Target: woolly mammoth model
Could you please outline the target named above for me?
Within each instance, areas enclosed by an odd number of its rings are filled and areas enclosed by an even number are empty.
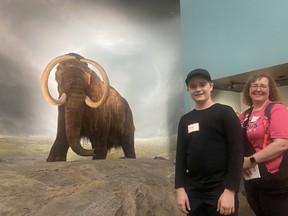
[[[56,58],[47,65],[42,75],[41,84],[41,89],[45,99],[50,103],[54,105],[58,105],[58,122],[57,135],[49,154],[47,161],[66,161],[67,152],[69,147],[77,154],[83,156],[93,156],[93,159],[105,159],[110,148],[117,148],[122,147],[124,154],[126,158],[136,158],[134,147],[134,131],[135,131],[132,112],[127,102],[114,88],[109,86],[109,80],[103,68],[94,61],[86,59],[78,54],[71,53]],[[48,87],[48,78],[51,71],[58,63],[56,71],[55,78],[58,84],[59,99],[54,99],[50,94]],[[80,143],[81,138],[87,138],[91,143],[93,149],[84,149]],[[97,74],[88,67],[88,64],[94,65],[101,74],[103,79],[102,81]]]

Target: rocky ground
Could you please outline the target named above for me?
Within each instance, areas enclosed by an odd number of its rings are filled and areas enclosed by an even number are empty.
[[[111,152],[107,160],[94,161],[74,155],[70,151],[67,162],[60,162],[46,163],[45,161],[52,143],[31,139],[0,138],[0,168],[1,172],[0,179],[0,215],[45,216],[77,215],[82,216],[147,216],[176,216],[181,215],[176,206],[174,186],[174,168],[173,157],[169,156],[166,150],[157,146],[153,149],[148,145],[142,147],[142,143],[136,146],[138,159],[118,159],[122,152]],[[248,206],[244,196],[240,193],[240,216],[253,216]]]

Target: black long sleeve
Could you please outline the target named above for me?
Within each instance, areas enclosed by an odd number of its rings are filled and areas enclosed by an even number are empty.
[[[178,129],[176,161],[175,188],[190,186],[195,188],[210,187],[208,185],[223,184],[223,187],[231,190],[238,191],[239,187],[243,161],[243,147],[240,123],[236,114],[230,106],[219,104],[214,104],[214,105],[204,110],[193,110],[182,117],[179,122]]]

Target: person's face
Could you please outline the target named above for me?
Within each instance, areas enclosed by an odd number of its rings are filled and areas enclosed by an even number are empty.
[[[249,91],[249,94],[253,103],[263,103],[268,100],[269,96],[269,81],[267,78],[263,77],[258,79],[254,82],[251,83]]]
[[[203,103],[207,101],[211,98],[211,92],[213,88],[213,83],[212,83],[201,77],[196,76],[191,78],[188,84],[188,88],[187,89],[190,94],[192,99],[197,103]]]

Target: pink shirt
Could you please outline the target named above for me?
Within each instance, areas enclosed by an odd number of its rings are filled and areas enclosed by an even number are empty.
[[[288,139],[288,110],[284,105],[280,104],[275,104],[271,111],[270,117],[269,136],[267,142],[268,146],[274,139],[279,138],[283,138]],[[250,116],[247,128],[247,135],[249,140],[253,146],[256,151],[257,152],[263,149],[263,141],[265,130],[263,121],[265,117],[264,111],[266,107],[272,101],[268,101],[267,103],[261,110],[253,111]],[[270,173],[274,173],[278,171],[283,157],[283,155],[281,155],[276,158],[269,161],[265,162],[267,168]],[[242,124],[243,122],[243,114],[240,117]]]

